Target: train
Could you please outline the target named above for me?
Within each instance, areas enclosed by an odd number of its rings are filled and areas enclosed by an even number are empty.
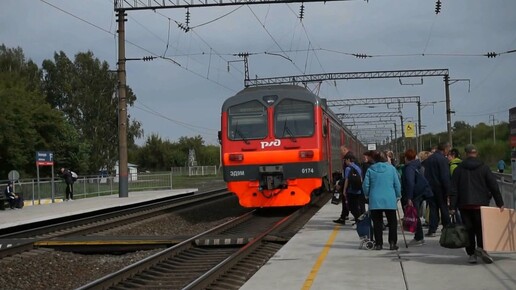
[[[258,208],[303,206],[310,203],[314,195],[329,190],[333,180],[332,173],[342,170],[341,145],[347,146],[357,157],[364,151],[365,147],[330,109],[327,105],[326,99],[319,97],[306,88],[295,85],[271,85],[246,88],[224,101],[221,112],[221,129],[218,134],[221,145],[221,153],[223,177],[229,191],[236,195],[241,206],[249,208]]]

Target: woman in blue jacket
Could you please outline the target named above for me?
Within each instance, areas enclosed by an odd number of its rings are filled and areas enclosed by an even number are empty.
[[[401,187],[398,174],[396,168],[387,162],[387,158],[384,152],[376,152],[372,155],[375,162],[367,171],[363,183],[363,189],[365,196],[369,201],[369,208],[373,225],[374,238],[376,243],[375,250],[381,250],[383,247],[383,213],[387,217],[389,232],[388,240],[390,246],[389,250],[397,250],[397,220],[396,216],[397,202],[401,197]]]

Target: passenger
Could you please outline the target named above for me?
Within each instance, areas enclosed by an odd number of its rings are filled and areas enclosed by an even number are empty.
[[[424,217],[423,227],[427,227],[428,226],[429,216],[429,208],[427,200],[423,201],[422,207],[420,213],[420,217]],[[420,161],[421,163],[421,169],[420,169],[424,176],[425,170],[425,165],[426,161],[428,158],[432,153],[428,150],[429,151],[421,151],[419,152],[417,157]]]
[[[385,153],[387,157],[387,162],[394,166],[396,166],[396,160],[395,160],[393,151],[388,150],[386,151],[385,152]]]
[[[9,203],[10,209],[21,208],[21,206],[19,206],[21,200],[20,196],[14,193],[13,182],[11,181],[9,181],[4,191],[6,198],[7,199]]]
[[[450,180],[454,172],[457,167],[462,161],[460,158],[460,154],[458,150],[456,148],[452,148],[454,149],[451,149],[447,156],[449,161],[450,171],[451,177],[450,175]],[[454,215],[457,223],[462,224],[462,221],[459,210],[456,210]],[[448,198],[448,205],[450,204],[449,197]]]
[[[435,237],[439,222],[439,217],[441,218],[441,222],[443,226],[449,225],[450,221],[448,206],[448,197],[450,190],[450,171],[448,159],[446,157],[450,149],[450,144],[447,142],[441,142],[437,147],[437,151],[429,156],[423,163],[425,170],[425,177],[429,183],[433,193],[433,198],[428,199],[430,212],[429,219],[429,228],[426,237]]]
[[[422,164],[432,153],[429,151],[422,151],[418,153],[418,158]],[[424,170],[424,165],[423,167],[423,172]]]
[[[347,198],[343,191],[344,185],[344,178],[341,178],[339,182],[336,187],[336,189],[342,193],[341,195],[342,199],[342,209],[341,214],[339,218],[335,220],[333,220],[333,222],[343,224],[345,224],[345,221],[349,219],[348,217],[349,215],[349,210]],[[341,152],[343,163],[343,173],[345,172],[346,166],[344,159],[354,154],[345,146],[343,145],[339,147]],[[343,176],[341,177],[344,177],[344,173]]]
[[[460,160],[460,155],[459,151],[455,148],[451,149],[447,156],[449,161],[450,170],[450,174],[453,175],[454,170],[455,170],[460,162],[462,162],[461,158]]]
[[[387,163],[387,158],[384,152],[375,152],[373,158],[375,162],[366,172],[363,185],[363,189],[365,196],[369,202],[369,207],[373,224],[374,239],[376,240],[375,250],[381,250],[383,247],[383,212],[386,215],[389,229],[388,240],[390,246],[389,250],[397,250],[397,220],[396,216],[397,202],[401,197],[401,188],[397,172],[395,168]]]
[[[493,263],[493,259],[487,253],[483,248],[481,215],[480,206],[488,206],[492,196],[497,206],[502,212],[504,209],[504,203],[496,178],[491,171],[490,168],[477,158],[478,154],[476,147],[471,144],[465,146],[466,158],[463,162],[459,164],[452,177],[450,198],[451,204],[450,206],[452,215],[455,209],[460,209],[462,218],[468,232],[470,245],[466,248],[466,252],[469,256],[468,262],[473,264],[477,262],[477,257],[480,257],[486,263]]]
[[[365,176],[365,173],[369,167],[373,164],[374,164],[374,159],[373,161],[372,156],[374,151],[368,150],[370,151],[365,151],[363,154],[363,162],[361,166],[362,171],[362,175]]]
[[[415,207],[418,213],[418,216],[421,216],[421,206],[424,200],[431,197],[433,195],[429,187],[423,190],[415,186],[418,182],[417,178],[424,178],[424,176],[418,174],[422,168],[420,160],[416,159],[416,152],[412,149],[405,150],[404,159],[406,164],[404,167],[402,177],[402,184],[403,194],[402,203],[404,207],[406,206]],[[421,220],[418,217],[414,239],[409,242],[409,245],[416,246],[424,245],[425,243]]]
[[[71,172],[69,169],[62,168],[60,169],[61,175],[66,184],[65,197],[65,201],[72,200],[73,200],[73,183],[74,183]]]
[[[499,173],[503,173],[506,166],[506,165],[503,159],[501,160],[499,160],[497,164],[497,168]]]
[[[364,195],[362,191],[362,186],[363,176],[361,168],[355,163],[355,156],[348,154],[346,158],[344,159],[346,166],[344,174],[344,186],[343,193],[344,191],[348,202],[348,208],[353,216],[355,222],[353,224],[354,226],[358,219],[365,211],[365,199]],[[351,175],[356,174],[353,176]]]

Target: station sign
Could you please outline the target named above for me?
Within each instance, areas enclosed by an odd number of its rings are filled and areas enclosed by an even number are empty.
[[[53,155],[54,157],[53,152],[49,151],[37,151],[36,154],[36,165],[41,166],[54,166]]]
[[[367,146],[368,150],[376,150],[376,144],[374,143],[369,144]]]
[[[408,138],[414,138],[416,136],[415,129],[415,124],[411,122],[407,122],[405,125],[405,137]]]

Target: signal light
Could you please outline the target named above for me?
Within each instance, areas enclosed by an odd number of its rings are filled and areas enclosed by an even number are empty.
[[[229,160],[232,161],[243,161],[244,159],[244,155],[242,154],[229,154]]]
[[[314,154],[315,153],[311,150],[308,150],[304,151],[299,151],[299,157],[302,158],[313,158]]]
[[[438,14],[440,13],[441,8],[441,4],[442,4],[440,0],[437,0],[435,9],[435,13]]]

